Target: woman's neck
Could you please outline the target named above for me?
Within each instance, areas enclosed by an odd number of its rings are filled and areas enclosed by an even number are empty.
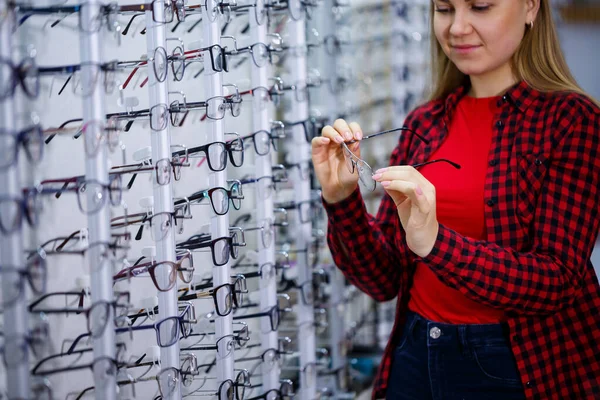
[[[478,98],[492,97],[501,95],[509,88],[517,83],[518,79],[513,75],[509,64],[508,63],[503,66],[480,75],[469,75],[471,86],[467,95]]]

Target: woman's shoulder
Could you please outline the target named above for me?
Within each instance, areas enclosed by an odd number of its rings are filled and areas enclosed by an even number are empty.
[[[555,146],[564,141],[579,140],[584,137],[592,143],[600,144],[600,108],[596,102],[591,98],[581,93],[570,91],[555,91],[543,93],[538,102],[532,107],[534,112],[526,111],[525,114],[531,116],[537,121],[543,121],[543,125],[548,131],[549,137]],[[579,134],[573,135],[574,131]]]
[[[592,120],[597,121],[600,117],[600,108],[597,103],[590,97],[581,93],[570,91],[556,91],[552,92],[547,92],[542,96],[542,100],[538,107],[547,110],[552,110],[553,114],[559,119],[566,118],[571,118],[574,120]]]

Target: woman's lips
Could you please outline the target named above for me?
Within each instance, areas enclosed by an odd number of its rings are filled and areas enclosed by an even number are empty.
[[[451,46],[452,50],[457,53],[460,54],[467,54],[472,52],[482,46],[478,45],[461,45],[459,46]]]

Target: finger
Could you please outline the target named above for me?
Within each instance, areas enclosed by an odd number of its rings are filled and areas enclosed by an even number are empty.
[[[345,140],[344,139],[332,126],[328,125],[326,125],[322,130],[322,137],[328,138],[333,141],[337,143],[341,143]]]
[[[359,141],[360,140],[362,139],[363,135],[362,136],[362,131],[359,124],[356,122],[351,122],[349,125],[352,134],[354,139]]]
[[[312,161],[315,166],[325,161],[329,158],[329,155],[331,139],[324,137],[314,137],[311,142],[311,157]]]
[[[394,180],[392,181],[385,181],[381,182],[384,188],[394,200],[396,205],[400,205],[396,201],[397,198],[401,200],[405,197],[410,198],[411,202],[418,207],[420,212],[424,214],[428,214],[431,208],[428,200],[421,188],[416,184],[414,182],[398,180]]]
[[[344,119],[337,119],[334,123],[333,128],[343,137],[345,141],[349,141],[353,139],[353,135],[349,126]]]
[[[318,153],[327,149],[327,147],[331,141],[331,139],[330,138],[321,136],[322,137],[314,137],[311,142],[312,153]]]
[[[421,174],[415,169],[411,166],[407,165],[400,166],[392,166],[385,168],[378,169],[373,176],[373,180],[380,182],[386,181],[401,180],[414,182],[414,183],[419,185],[423,188],[429,187],[431,185],[429,181]]]

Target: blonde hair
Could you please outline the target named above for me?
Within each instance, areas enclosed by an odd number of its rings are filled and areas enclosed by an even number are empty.
[[[524,81],[531,87],[541,92],[565,91],[578,93],[587,97],[600,106],[599,102],[586,93],[577,83],[570,71],[561,49],[548,0],[540,0],[540,7],[533,27],[527,25],[525,34],[519,46],[511,58],[511,67],[518,81]],[[469,77],[461,72],[446,55],[436,38],[433,27],[434,6],[431,1],[430,14],[431,63],[432,85],[428,100],[435,100],[444,98],[458,87],[469,82]]]

